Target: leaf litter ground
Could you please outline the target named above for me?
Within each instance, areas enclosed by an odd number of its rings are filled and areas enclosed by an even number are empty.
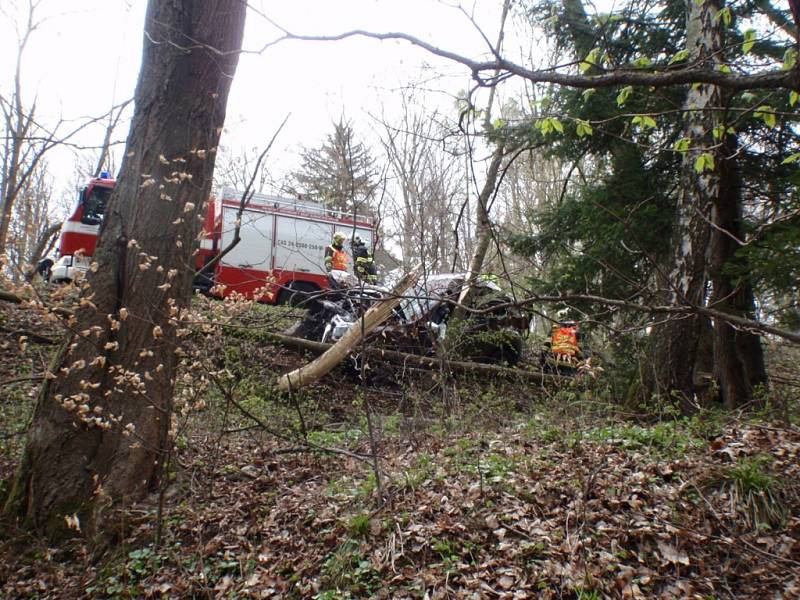
[[[375,410],[382,486],[378,486],[369,463],[344,454],[312,453],[265,433],[242,415],[213,406],[193,414],[180,439],[164,499],[161,546],[154,545],[159,495],[127,509],[128,532],[115,550],[94,558],[78,541],[53,549],[11,527],[0,538],[0,597],[5,598],[607,598],[800,598],[800,431],[764,421],[726,422],[717,416],[640,425],[590,413],[569,403],[574,394],[546,394],[538,388],[467,383],[440,402],[443,386],[418,373],[399,386],[361,388],[337,372],[301,399],[308,413],[307,436],[317,445],[367,455],[370,447],[359,399],[364,392]],[[263,347],[269,369],[283,372],[304,360],[273,347]],[[297,429],[288,405],[279,420],[269,410],[261,415],[271,423]],[[10,473],[14,457],[7,451],[0,461],[4,478]],[[259,398],[249,397],[247,409],[258,414]]]

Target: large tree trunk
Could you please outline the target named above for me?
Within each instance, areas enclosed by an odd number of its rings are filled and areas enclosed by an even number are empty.
[[[743,237],[740,181],[736,167],[735,157],[737,153],[738,144],[735,136],[729,135],[724,146],[724,156],[719,165],[722,185],[714,207],[714,228],[711,235],[711,277],[713,285],[712,304],[715,309],[744,318],[755,319],[755,305],[752,287],[747,280],[733,281],[724,268],[733,258]],[[724,406],[732,409],[740,406],[751,400],[754,387],[767,382],[767,378],[760,336],[717,318],[714,327],[714,374]]]
[[[667,294],[669,302],[676,305],[703,306],[706,297],[708,248],[712,207],[718,196],[720,184],[719,153],[714,151],[713,129],[717,121],[714,110],[720,106],[720,93],[717,87],[709,85],[694,85],[689,88],[684,106],[685,116],[684,137],[690,141],[689,150],[684,154],[673,242],[673,252],[668,280],[669,290]],[[695,364],[702,326],[700,316],[694,316],[669,320],[652,328],[653,348],[649,393],[677,397],[685,411],[691,410],[693,405]],[[713,0],[708,0],[699,4],[693,0],[687,0],[687,48],[690,58],[698,65],[713,66],[719,61],[722,47],[722,19],[716,18],[720,6]],[[704,154],[714,157],[714,163],[699,171],[697,161]]]
[[[91,274],[71,330],[75,332],[61,351],[51,370],[58,376],[43,385],[28,436],[28,442],[5,511],[53,538],[65,535],[67,520],[94,541],[102,541],[118,524],[107,510],[137,501],[158,483],[169,441],[177,342],[178,317],[191,298],[191,269],[200,216],[211,188],[214,158],[224,120],[226,103],[242,40],[246,4],[237,0],[151,0],[146,15],[143,61],[135,96],[135,112],[118,183],[109,205],[95,256],[97,271]]]

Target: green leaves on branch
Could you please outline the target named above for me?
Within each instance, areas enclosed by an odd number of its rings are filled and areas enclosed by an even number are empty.
[[[685,49],[678,52],[670,59],[669,64],[671,65],[676,63],[681,62],[687,59],[689,54],[687,49]]]
[[[699,155],[695,161],[694,167],[695,173],[701,174],[707,170],[709,171],[713,171],[715,167],[714,158],[711,153],[706,152]]]
[[[630,95],[633,91],[633,86],[627,86],[621,89],[619,93],[616,100],[618,107],[624,105]]]
[[[789,97],[789,103],[791,107],[794,107],[800,97],[800,93],[799,95],[797,91],[791,91]]]
[[[638,115],[632,118],[632,124],[639,127],[644,130],[649,129],[656,129],[657,124],[654,118],[650,116],[646,115]]]
[[[732,127],[728,127],[726,128],[724,124],[718,124],[712,129],[712,134],[715,140],[722,140],[726,133],[729,134],[735,134],[735,129]]]
[[[732,22],[732,13],[730,7],[725,7],[716,13],[714,17],[715,22],[721,19],[726,27],[730,26]]]
[[[763,121],[768,127],[773,128],[776,126],[777,120],[774,108],[770,106],[766,105],[762,105],[757,108],[754,113],[754,116],[763,120]]]
[[[742,50],[744,54],[750,53],[754,46],[756,38],[756,33],[754,29],[749,29],[744,32],[744,40],[742,44]]]
[[[600,67],[602,62],[602,57],[600,48],[595,47],[587,55],[584,60],[579,63],[579,70],[583,75],[593,67]]]
[[[580,139],[581,138],[593,135],[593,129],[591,125],[588,121],[577,119],[576,122],[576,133]]]
[[[691,144],[691,140],[687,137],[683,137],[676,141],[674,145],[674,149],[678,152],[683,153],[687,152]]]
[[[542,135],[547,135],[553,132],[563,133],[564,129],[563,124],[555,117],[548,117],[537,120],[533,126],[540,131]]]
[[[796,64],[797,60],[797,51],[793,49],[787,49],[784,54],[784,58],[782,66],[782,70],[790,70],[794,68]]]
[[[800,153],[794,153],[789,156],[783,160],[781,164],[789,164],[797,162],[800,158]]]

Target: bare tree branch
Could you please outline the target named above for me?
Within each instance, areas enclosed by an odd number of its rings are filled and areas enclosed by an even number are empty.
[[[502,57],[496,57],[492,60],[479,61],[439,47],[406,33],[398,32],[377,33],[359,29],[328,36],[299,35],[287,32],[269,45],[286,40],[327,42],[338,41],[354,37],[364,37],[381,41],[392,40],[404,40],[435,55],[463,65],[470,70],[475,81],[481,86],[491,86],[510,76],[517,76],[535,83],[550,83],[580,89],[599,88],[631,85],[657,88],[698,83],[715,85],[731,91],[741,91],[759,89],[800,89],[800,69],[769,69],[751,74],[718,71],[700,67],[693,61],[682,66],[658,64],[645,68],[622,68],[606,71],[596,75],[582,75],[563,72],[558,69],[570,68],[574,63],[546,69],[531,69]]]

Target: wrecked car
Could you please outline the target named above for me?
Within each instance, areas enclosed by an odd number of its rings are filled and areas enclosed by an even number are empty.
[[[434,355],[439,351],[446,352],[449,358],[488,363],[515,365],[521,358],[530,319],[523,311],[512,305],[512,298],[495,283],[487,279],[479,279],[475,284],[468,307],[476,312],[468,312],[464,321],[451,322],[451,317],[466,279],[466,275],[449,273],[425,276],[406,293],[390,317],[368,336],[368,343],[379,347],[422,355]],[[378,286],[365,285],[342,288],[318,298],[309,307],[307,317],[288,333],[310,340],[328,342],[337,342],[371,305],[387,296],[388,290]]]

